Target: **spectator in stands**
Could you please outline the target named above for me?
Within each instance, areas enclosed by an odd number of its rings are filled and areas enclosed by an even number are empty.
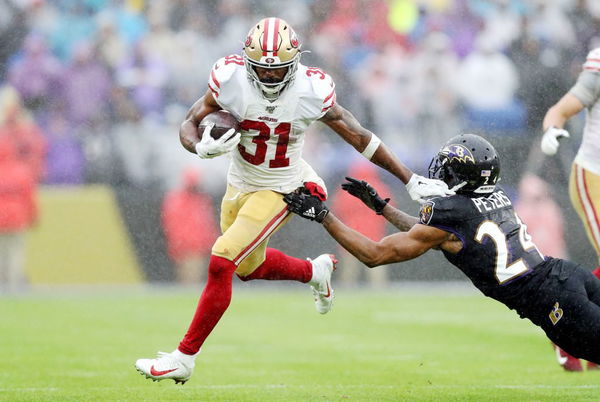
[[[445,135],[459,131],[458,122],[456,116],[456,111],[458,104],[456,86],[454,82],[458,67],[458,59],[451,46],[450,38],[442,32],[431,32],[425,39],[421,46],[415,53],[409,64],[412,70],[411,78],[407,84],[416,103],[416,129],[420,144],[420,151],[425,159],[436,151],[434,144],[438,144],[446,139]]]
[[[72,55],[73,48],[79,41],[91,39],[96,33],[96,21],[91,17],[94,11],[90,2],[64,1],[57,4],[58,11],[55,15],[55,20],[48,35],[50,46],[57,57],[62,60],[68,60]]]
[[[63,92],[66,112],[71,126],[76,128],[82,125],[91,125],[105,116],[110,95],[111,83],[109,72],[98,58],[90,42],[82,41],[75,45],[72,60],[66,71],[67,80],[64,81]]]
[[[488,36],[479,36],[477,40],[475,50],[466,57],[459,68],[457,80],[459,94],[465,106],[475,112],[482,111],[502,111],[511,108],[515,99],[515,94],[519,84],[518,74],[514,63],[506,56],[500,52],[496,46],[494,39]]]
[[[106,12],[103,12],[97,15],[98,32],[96,40],[99,56],[103,63],[112,71],[116,70],[119,64],[129,50],[127,44],[122,36],[120,36],[116,26],[116,23],[110,14]]]
[[[26,283],[24,267],[25,257],[25,232],[37,221],[36,182],[31,171],[23,161],[18,159],[17,149],[14,142],[0,141],[0,170],[2,174],[0,178],[0,291],[14,292],[22,289]]]
[[[158,56],[153,50],[152,44],[148,41],[142,39],[134,46],[133,50],[123,61],[116,71],[118,84],[129,89],[133,100],[144,116],[153,113],[162,114],[165,102],[165,91],[168,79],[168,69],[165,61]]]
[[[357,203],[354,197],[339,187],[334,195],[332,205],[332,211],[350,227],[358,231],[372,240],[379,241],[385,236],[385,219],[373,217],[373,212],[368,207],[361,203]],[[365,282],[371,286],[379,288],[386,286],[388,282],[386,270],[382,269],[367,270],[361,262],[340,246],[337,253],[342,268],[338,272],[340,279],[345,285],[354,286],[359,285],[360,277],[364,274]],[[350,168],[347,173],[348,176],[368,182],[377,189],[383,198],[391,194],[390,190],[381,180],[375,167],[367,161],[360,160],[351,164]]]
[[[567,13],[569,20],[575,31],[575,37],[577,38],[574,49],[577,56],[583,59],[586,55],[589,49],[594,47],[592,41],[598,32],[598,19],[599,15],[594,15],[592,5],[594,2],[587,0],[576,0],[572,10]]]
[[[478,15],[474,14],[470,5],[471,1],[467,0],[456,0],[452,2],[450,10],[444,17],[443,22],[442,31],[448,35],[452,43],[452,47],[457,55],[461,58],[465,57],[473,50],[479,32],[482,28],[483,24],[482,20]]]
[[[81,142],[70,125],[64,113],[58,110],[51,113],[49,117],[46,129],[46,136],[48,143],[48,148],[46,160],[46,173],[44,182],[48,184],[60,184],[75,185],[84,183],[86,161]]]
[[[4,77],[6,73],[6,69],[9,60],[18,50],[21,46],[21,43],[28,32],[26,13],[23,6],[15,1],[0,1],[0,38],[3,38],[0,42],[0,78]]]
[[[182,284],[196,284],[206,279],[207,259],[210,255],[212,245],[218,236],[217,227],[215,221],[215,213],[211,197],[202,191],[199,171],[194,169],[186,169],[183,175],[182,186],[166,194],[162,207],[162,220],[169,256],[175,264],[177,281]]]
[[[41,130],[35,122],[29,112],[22,106],[20,97],[16,90],[9,86],[0,87],[0,142],[10,142],[16,150],[18,159],[25,163],[32,172],[33,176],[38,183],[43,178],[45,171],[46,140]]]
[[[63,67],[59,60],[49,51],[45,40],[42,36],[32,33],[26,38],[22,54],[16,59],[9,69],[9,73],[8,80],[17,90],[20,94],[26,107],[33,112],[36,117],[43,116],[48,107],[50,102],[55,101],[61,90],[64,73]]]
[[[486,18],[483,34],[488,36],[494,38],[495,44],[498,49],[503,50],[509,47],[511,43],[521,35],[522,25],[520,22],[520,7],[509,0],[499,0],[492,5]]]
[[[529,14],[531,21],[528,26],[529,32],[541,42],[547,42],[567,48],[576,44],[575,32],[574,28],[565,12],[564,5],[560,4],[561,2],[554,1],[536,0],[532,10]],[[555,28],[560,26],[560,29]]]

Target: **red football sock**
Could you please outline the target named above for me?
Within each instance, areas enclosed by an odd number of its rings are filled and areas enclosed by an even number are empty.
[[[597,267],[597,268],[592,271],[592,272],[596,277],[600,279],[600,266]]]
[[[230,304],[232,291],[232,282],[233,274],[237,267],[234,263],[224,258],[212,255],[208,267],[208,277],[206,285],[200,299],[192,321],[186,334],[179,346],[179,351],[186,354],[196,354]]]
[[[292,280],[307,283],[312,277],[312,264],[308,261],[289,256],[276,249],[271,248],[267,248],[265,261],[251,274],[245,277],[239,276],[241,280],[246,281],[258,279],[271,280]]]

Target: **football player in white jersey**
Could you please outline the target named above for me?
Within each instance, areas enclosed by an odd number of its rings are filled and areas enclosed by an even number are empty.
[[[326,124],[367,159],[384,168],[401,180],[414,200],[422,200],[427,197],[452,193],[442,181],[428,179],[414,174],[396,158],[377,136],[362,127],[352,114],[336,103],[335,85],[331,77],[321,70],[300,64],[301,45],[291,26],[280,18],[264,18],[250,29],[241,55],[231,55],[220,59],[213,66],[208,81],[208,90],[191,108],[180,129],[180,141],[186,149],[202,158],[212,158],[229,153],[231,160],[228,176],[228,186],[221,205],[221,235],[214,244],[208,268],[208,280],[187,333],[173,353],[160,353],[156,359],[138,359],[135,367],[148,378],[158,380],[169,378],[181,384],[190,378],[200,348],[230,303],[234,272],[243,280],[293,280],[309,284],[312,288],[317,311],[323,315],[331,309],[333,294],[330,282],[336,261],[333,255],[324,254],[310,261],[295,258],[267,246],[269,237],[291,218],[283,199],[283,195],[303,186],[324,200],[327,194],[324,183],[309,165],[301,159],[305,129],[317,119]],[[232,113],[240,123],[241,133],[235,133],[233,129],[215,141],[211,136],[209,125],[199,137],[198,127],[204,116],[222,109]]]
[[[559,148],[559,140],[570,138],[569,132],[564,129],[566,122],[585,108],[586,112],[586,120],[581,144],[572,165],[569,183],[569,192],[572,204],[583,222],[587,235],[597,254],[599,265],[592,273],[600,279],[600,98],[600,48],[596,48],[589,53],[576,83],[559,101],[548,110],[543,121],[544,134],[541,143],[541,149],[547,155],[555,155]],[[567,371],[582,371],[582,366],[579,360],[567,354],[555,346],[558,361]],[[588,369],[600,369],[598,365],[588,362]]]

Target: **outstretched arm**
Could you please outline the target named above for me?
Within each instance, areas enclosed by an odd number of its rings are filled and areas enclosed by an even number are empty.
[[[198,127],[203,118],[209,114],[222,109],[215,100],[210,90],[207,90],[205,94],[193,104],[189,110],[183,123],[181,124],[179,132],[180,141],[184,148],[190,152],[196,154],[196,145],[201,139],[198,133]]]
[[[419,224],[414,224],[409,231],[387,236],[377,243],[345,225],[330,212],[324,202],[309,194],[301,192],[294,192],[285,195],[284,200],[288,205],[288,210],[304,218],[322,223],[331,236],[343,247],[366,265],[370,267],[408,260],[417,257],[432,248],[436,248],[451,239],[451,234],[437,228]]]
[[[398,159],[380,139],[371,132],[363,127],[351,113],[338,104],[334,104],[320,120],[327,125],[364,156],[375,164],[385,169],[401,180],[406,186],[408,192],[413,200],[423,202],[430,196],[442,196],[454,194],[444,182],[423,177],[415,174]]]
[[[333,215],[329,213],[323,220],[323,225],[330,235],[343,247],[367,266],[371,267],[409,260],[418,257],[430,249],[438,247],[450,237],[449,233],[433,227],[416,224],[407,232],[402,232],[385,237],[381,241],[376,242],[364,236],[358,232],[348,227]]]
[[[341,185],[342,189],[360,200],[368,207],[374,211],[379,215],[383,215],[387,220],[400,230],[404,232],[408,231],[419,221],[418,218],[411,216],[393,207],[388,204],[389,199],[382,199],[379,195],[376,189],[367,182],[363,180],[359,180],[351,177],[346,177],[346,182]]]
[[[401,231],[406,232],[410,230],[414,226],[419,223],[419,219],[393,207],[388,204],[383,210],[382,214],[386,219],[389,222]]]
[[[320,120],[327,125],[348,143],[354,147],[359,152],[363,153],[370,144],[373,137],[373,133],[363,127],[353,115],[339,104],[335,104]],[[413,173],[410,169],[403,164],[382,142],[373,151],[372,155],[366,155],[372,162],[388,171],[401,180],[405,185],[409,181]]]

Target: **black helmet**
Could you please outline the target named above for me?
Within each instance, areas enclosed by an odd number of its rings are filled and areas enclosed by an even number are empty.
[[[495,188],[495,184],[499,180],[500,164],[498,156],[493,146],[486,140],[478,135],[470,134],[462,134],[448,140],[431,162],[429,169],[429,177],[443,180],[450,189],[454,189],[457,193],[469,195],[473,193],[480,194],[491,193]]]

